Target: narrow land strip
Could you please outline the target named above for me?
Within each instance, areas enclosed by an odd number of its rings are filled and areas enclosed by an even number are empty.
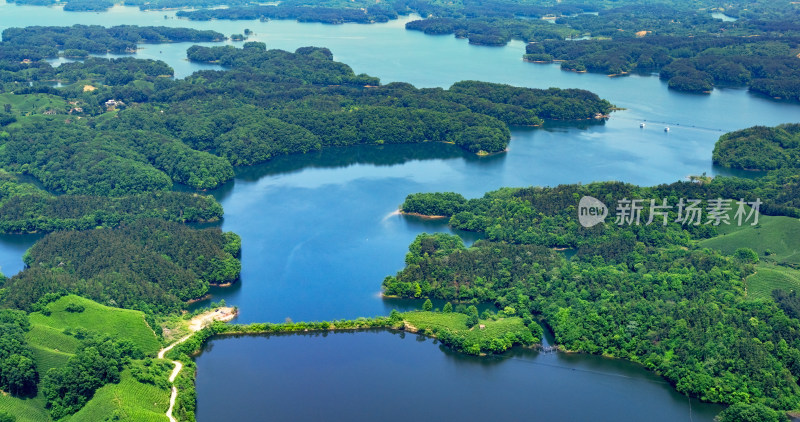
[[[235,317],[237,313],[234,308],[226,307],[222,307],[193,317],[189,322],[189,328],[191,333],[177,340],[168,346],[159,351],[157,357],[163,360],[166,353],[177,345],[189,339],[195,333],[214,321],[229,321]],[[171,388],[170,404],[166,414],[170,422],[178,422],[172,415],[178,392],[177,388],[174,386],[174,382],[183,367],[182,363],[176,360],[171,361],[175,366],[169,378],[169,382],[173,384]]]

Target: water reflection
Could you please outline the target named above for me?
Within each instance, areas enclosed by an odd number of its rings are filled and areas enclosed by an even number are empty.
[[[413,161],[475,157],[476,161],[482,159],[453,145],[435,142],[421,144],[363,145],[347,147],[337,147],[325,148],[319,151],[303,154],[279,156],[266,163],[252,166],[236,168],[236,178],[245,181],[256,181],[266,176],[274,176],[300,172],[307,168],[320,168],[329,169],[344,168],[359,164],[366,164],[378,167],[398,165]]]

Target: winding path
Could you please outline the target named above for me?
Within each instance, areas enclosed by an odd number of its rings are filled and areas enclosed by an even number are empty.
[[[178,391],[176,387],[172,385],[171,390],[171,394],[169,407],[166,413],[166,415],[171,422],[178,422],[172,415]],[[190,338],[193,334],[193,333],[183,337],[175,342],[159,351],[157,357],[160,359],[164,359],[165,353],[172,349],[174,347]],[[168,380],[173,385],[176,378],[183,366],[180,361],[174,360],[172,362],[175,366]]]
[[[199,315],[191,319],[189,326],[191,333],[179,339],[168,346],[160,350],[157,355],[157,359],[164,359],[165,354],[170,350],[179,344],[187,340],[196,332],[203,328],[209,323],[214,320],[227,321],[233,319],[236,315],[232,308],[222,308],[208,313]],[[172,362],[175,366],[168,379],[171,384],[172,384],[170,402],[166,415],[170,422],[178,422],[172,415],[178,391],[174,384],[175,379],[182,369],[183,365],[180,361],[174,360]]]

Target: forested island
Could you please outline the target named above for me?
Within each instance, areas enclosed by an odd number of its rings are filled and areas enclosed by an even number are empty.
[[[327,5],[313,5],[302,2],[283,2],[276,6],[245,6],[177,12],[177,16],[195,20],[226,19],[291,19],[331,23],[368,23],[381,22],[414,12],[425,18],[408,22],[406,28],[432,35],[451,34],[479,45],[504,45],[514,38],[528,43],[524,57],[527,61],[547,63],[560,60],[562,69],[581,72],[585,71],[619,75],[635,72],[658,72],[672,89],[705,94],[717,86],[748,86],[751,91],[777,99],[800,101],[800,87],[797,83],[800,67],[796,58],[800,28],[796,22],[800,7],[763,1],[742,5],[709,1],[688,5],[677,2],[641,5],[630,2],[595,2],[590,5],[583,2],[548,4],[521,2],[464,2],[457,5],[434,2],[399,0],[377,6],[331,2]],[[724,21],[711,16],[714,9],[740,19]]]
[[[618,75],[634,72],[659,71],[662,79],[666,80],[670,88],[691,92],[702,93],[710,92],[715,85],[730,86],[749,86],[750,91],[781,99],[800,101],[800,61],[792,54],[800,45],[800,37],[765,36],[756,38],[740,37],[694,37],[648,36],[641,38],[572,41],[552,40],[529,44],[526,48],[526,60],[540,62],[562,61],[561,69],[581,72],[585,71]]]
[[[800,405],[799,387],[800,331],[798,300],[793,292],[769,289],[776,281],[770,274],[797,281],[797,238],[783,236],[798,231],[800,174],[796,165],[799,125],[787,124],[775,128],[757,127],[722,135],[714,152],[714,161],[723,166],[767,170],[769,174],[756,180],[722,177],[647,187],[611,182],[539,188],[506,188],[469,200],[456,193],[423,193],[409,195],[402,207],[403,212],[448,216],[450,227],[483,233],[485,238],[467,249],[459,237],[447,234],[422,234],[410,245],[405,269],[383,281],[385,293],[405,297],[428,297],[470,303],[490,302],[541,318],[554,332],[557,343],[567,350],[608,355],[638,362],[666,377],[678,391],[708,401],[733,405],[721,415],[722,420],[736,420],[749,412],[767,420],[783,420],[783,416],[772,410],[789,411]],[[684,209],[674,206],[683,198],[699,199],[708,208],[720,197],[753,204],[759,198],[761,216],[758,221],[743,222],[736,205],[717,214],[729,225],[703,217],[699,224],[686,223]],[[586,195],[598,198],[610,207],[606,223],[586,228],[577,222],[578,199]],[[642,200],[641,221],[626,220],[625,211],[613,206],[627,200]],[[570,260],[557,250],[564,248],[576,250]],[[665,212],[662,198],[672,205]]]
[[[406,23],[406,29],[433,35],[451,34],[479,45],[504,45],[514,38],[528,43],[524,57],[527,61],[547,63],[560,60],[562,69],[581,72],[585,71],[619,75],[635,72],[657,72],[674,90],[707,94],[716,86],[748,86],[751,91],[781,100],[800,101],[800,65],[796,59],[800,34],[800,8],[794,3],[782,4],[763,0],[743,3],[706,0],[689,4],[669,0],[643,6],[634,1],[563,2],[547,3],[529,1],[511,2],[501,0],[448,3],[431,0],[394,0],[377,4],[362,0],[352,2],[291,0],[272,5],[260,5],[238,0],[165,0],[144,2],[129,0],[123,4],[138,6],[144,10],[193,7],[201,9],[177,11],[177,17],[200,21],[215,19],[248,20],[292,19],[302,22],[321,22],[330,24],[383,22],[414,13],[424,18]],[[71,0],[64,3],[67,11],[104,11],[114,4],[108,0]],[[55,5],[57,0],[18,0],[16,4]],[[172,34],[136,34],[146,43]],[[73,56],[92,49],[81,46],[66,53]],[[711,14],[725,12],[730,19],[721,21]],[[204,8],[222,4],[229,6],[224,8]]]
[[[173,71],[162,62],[130,58],[110,59],[91,58],[53,68],[40,59],[77,49],[69,40],[96,33],[99,44],[81,52],[135,50],[134,46],[102,40],[129,40],[161,29],[108,28],[74,26],[68,29],[47,28],[9,29],[0,47],[17,52],[7,60],[2,76],[9,101],[22,102],[21,94],[50,102],[40,118],[15,121],[21,112],[8,102],[4,112],[6,146],[0,153],[0,161],[10,170],[34,176],[48,189],[60,193],[118,196],[169,189],[174,181],[202,190],[216,187],[233,177],[233,166],[257,164],[279,155],[310,152],[328,146],[393,143],[448,142],[480,155],[504,151],[510,138],[509,125],[540,125],[546,120],[578,120],[606,117],[613,105],[584,90],[554,88],[541,90],[471,81],[458,82],[449,89],[420,89],[401,83],[381,85],[377,78],[355,74],[347,65],[334,61],[327,48],[299,48],[295,53],[267,49],[263,43],[249,42],[242,47],[191,47],[187,53],[189,60],[223,64],[225,71],[201,71],[181,81],[167,78]],[[217,39],[217,35],[187,30],[183,38]],[[57,90],[46,83],[55,80],[67,85]],[[103,154],[89,153],[101,149]]]

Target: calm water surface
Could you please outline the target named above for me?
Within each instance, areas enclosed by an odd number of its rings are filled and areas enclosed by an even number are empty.
[[[711,150],[721,133],[756,125],[773,125],[800,120],[800,106],[772,101],[750,94],[744,89],[718,89],[708,96],[672,92],[657,77],[636,75],[620,78],[560,71],[559,66],[523,63],[524,43],[514,41],[505,47],[478,47],[450,36],[430,36],[402,29],[406,19],[375,25],[327,25],[286,21],[192,22],[174,18],[174,12],[146,12],[119,6],[106,13],[66,13],[59,9],[0,4],[0,27],[37,25],[102,24],[166,25],[216,30],[228,35],[250,29],[271,48],[292,49],[308,45],[329,47],[336,59],[386,82],[405,81],[420,87],[446,87],[459,80],[475,79],[539,88],[588,88],[622,108],[606,122],[548,126],[540,129],[514,128],[508,153],[480,158],[444,144],[354,147],[280,158],[266,164],[239,169],[234,181],[212,192],[226,209],[222,228],[242,235],[242,281],[229,289],[213,289],[213,297],[241,307],[238,322],[335,319],[377,315],[418,306],[414,301],[384,301],[379,297],[381,279],[401,269],[408,244],[421,232],[449,231],[444,223],[402,217],[394,213],[407,194],[424,191],[457,191],[471,198],[504,186],[526,186],[614,180],[646,185],[672,182],[693,174],[727,174],[711,165]],[[494,363],[442,353],[429,343],[386,333],[335,334],[324,337],[296,336],[215,340],[212,352],[198,358],[199,419],[216,421],[221,414],[246,420],[263,411],[266,402],[295,405],[270,407],[281,419],[314,419],[316,414],[301,402],[311,397],[325,409],[347,420],[372,415],[385,405],[398,407],[397,418],[409,419],[465,411],[466,419],[481,412],[518,419],[521,412],[559,419],[641,420],[666,415],[664,420],[689,420],[688,401],[639,367],[589,356],[530,355]],[[162,45],[144,45],[136,56],[164,60],[174,68],[179,79],[199,69],[217,68],[185,61],[185,51],[191,42]],[[39,237],[33,236],[0,236],[0,265],[7,276],[22,270],[22,253]],[[700,411],[712,414],[719,409],[712,406]],[[455,395],[440,393],[459,386]],[[476,237],[461,233],[468,244]],[[303,394],[310,384],[316,393]],[[420,399],[430,404],[415,408]],[[584,370],[595,367],[600,375]],[[434,403],[448,403],[440,410]]]
[[[417,420],[464,421],[523,420],[546,421],[711,421],[721,407],[690,402],[658,377],[633,364],[595,356],[546,354],[524,349],[515,349],[498,357],[482,358],[454,354],[421,336],[386,331],[370,331],[356,333],[276,335],[213,339],[207,346],[207,352],[197,358],[198,421],[227,420],[233,413],[240,421],[406,421]]]

